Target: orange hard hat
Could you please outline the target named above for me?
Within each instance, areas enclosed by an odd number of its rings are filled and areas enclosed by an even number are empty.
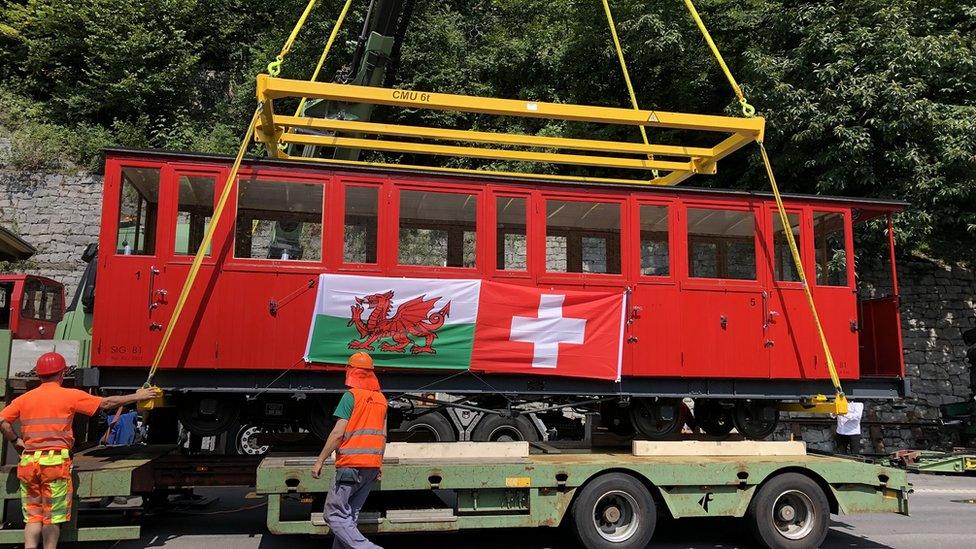
[[[61,354],[54,352],[49,352],[40,356],[37,361],[35,371],[38,376],[48,376],[56,374],[66,369],[67,365],[65,358]]]
[[[373,370],[373,360],[369,354],[360,351],[350,356],[347,363],[349,367]]]

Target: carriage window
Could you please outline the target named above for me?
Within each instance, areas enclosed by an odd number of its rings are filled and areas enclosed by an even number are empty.
[[[475,267],[476,245],[476,223],[477,197],[472,194],[449,193],[404,190],[399,193],[400,200],[399,263],[406,265],[461,267],[471,268]]]
[[[845,221],[842,213],[813,212],[816,265],[816,272],[817,284],[831,286],[848,286],[845,228]]]
[[[156,220],[158,208],[160,173],[159,168],[144,168],[126,167],[121,170],[121,190],[118,220],[117,245],[117,253],[124,255],[153,255],[155,251]]]
[[[755,221],[754,214],[750,212],[696,208],[688,208],[689,271],[690,277],[751,280],[756,280],[755,233]]]
[[[319,261],[322,256],[322,229],[323,185],[319,183],[303,183],[250,179],[240,180],[235,235],[235,257],[241,258]]]
[[[551,200],[547,200],[546,250],[546,270],[550,272],[595,273],[620,273],[620,204]]]
[[[800,278],[779,213],[774,211],[773,215],[774,237],[774,257],[775,281],[799,282]],[[800,215],[796,213],[787,213],[788,220],[797,246],[800,246]]]
[[[345,190],[344,259],[346,263],[376,263],[378,212],[378,187],[366,187],[348,186]]]
[[[45,284],[37,280],[29,279],[24,282],[21,310],[21,317],[45,321],[60,321],[63,296],[60,287]]]
[[[526,199],[513,197],[498,197],[496,201],[497,221],[497,270],[525,271],[527,267],[526,214]]]
[[[178,185],[179,190],[174,253],[178,255],[194,255],[198,251],[211,220],[213,213],[215,178],[211,176],[184,176],[179,177]],[[209,248],[206,255],[210,255]]]
[[[668,206],[640,205],[640,240],[641,274],[649,276],[668,276],[670,272],[669,241],[668,228]]]

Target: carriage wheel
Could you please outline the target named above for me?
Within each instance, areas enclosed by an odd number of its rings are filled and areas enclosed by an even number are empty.
[[[776,406],[777,401],[745,400],[736,403],[734,410],[734,422],[738,431],[747,438],[757,440],[765,439],[775,431],[779,421],[779,412]]]
[[[633,400],[630,409],[630,420],[636,432],[650,439],[659,439],[667,437],[675,433],[681,426],[679,410],[680,403],[679,399],[655,398],[642,398]]]
[[[708,435],[718,437],[725,437],[730,433],[734,426],[732,407],[716,400],[701,400],[695,402],[695,418],[698,426]]]

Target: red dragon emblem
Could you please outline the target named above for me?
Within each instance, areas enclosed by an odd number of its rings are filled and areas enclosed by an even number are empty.
[[[431,312],[440,297],[426,299],[425,295],[411,299],[401,304],[390,317],[390,312],[393,306],[394,291],[356,297],[356,303],[351,306],[351,317],[347,325],[356,327],[360,337],[348,343],[348,348],[352,349],[373,351],[376,341],[392,338],[392,342],[381,342],[380,349],[387,352],[405,353],[409,344],[411,354],[436,353],[433,344],[437,336],[436,332],[442,327],[450,312],[450,301],[436,312]],[[411,337],[425,338],[425,345],[418,345]],[[363,321],[362,316],[366,307],[370,309],[367,319]]]

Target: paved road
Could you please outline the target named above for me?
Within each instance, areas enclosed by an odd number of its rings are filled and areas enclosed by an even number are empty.
[[[976,477],[961,478],[914,475],[911,479],[916,491],[911,500],[912,516],[888,515],[859,515],[842,517],[832,525],[825,547],[835,549],[895,548],[900,549],[968,549],[976,546],[976,504],[969,500],[976,500]],[[264,534],[265,512],[262,499],[247,499],[242,490],[220,489],[200,493],[220,498],[217,502],[196,513],[170,513],[145,520],[142,540],[112,544],[76,544],[72,547],[126,549],[147,547],[175,549],[311,549],[331,546],[331,538],[277,537]],[[573,547],[551,530],[541,528],[532,530],[479,531],[457,534],[380,536],[375,541],[388,549],[423,547],[446,547],[481,549],[560,549]],[[654,547],[679,549],[716,548],[724,549],[753,547],[746,525],[736,520],[680,520],[661,524],[654,538]]]

